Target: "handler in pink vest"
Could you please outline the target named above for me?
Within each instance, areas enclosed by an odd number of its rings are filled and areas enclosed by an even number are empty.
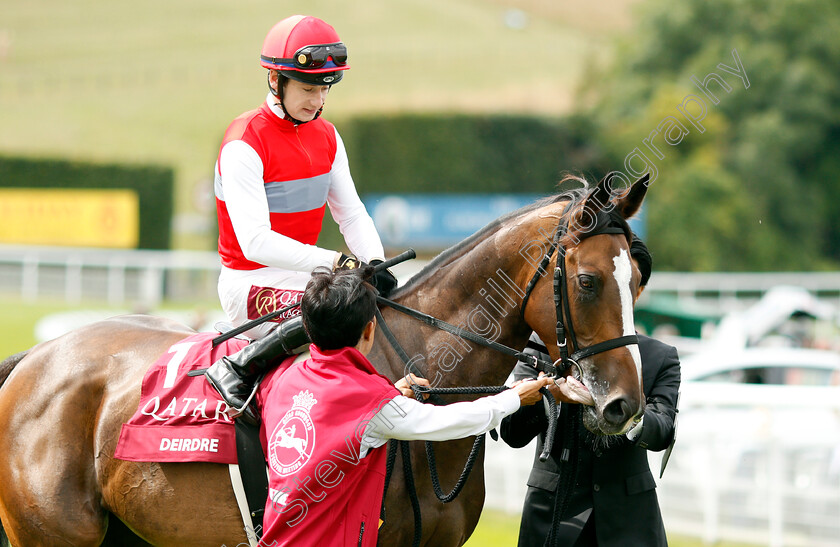
[[[384,446],[388,439],[443,441],[481,434],[499,425],[502,419],[520,407],[540,401],[539,389],[550,381],[546,378],[517,383],[510,390],[474,401],[442,406],[425,405],[408,396],[413,394],[405,377],[395,384],[377,372],[365,356],[374,345],[376,292],[362,277],[373,269],[366,267],[355,270],[316,270],[306,288],[301,305],[304,326],[311,339],[311,357],[291,365],[286,371],[274,370],[265,379],[257,399],[263,414],[261,434],[269,467],[269,497],[264,518],[264,533],[261,544],[276,546],[376,546],[383,494],[387,451]],[[410,381],[429,386],[428,381],[411,376]]]
[[[384,258],[383,246],[373,223],[357,193],[350,171],[345,147],[335,127],[320,116],[331,87],[342,79],[347,63],[347,49],[332,26],[318,18],[298,15],[279,21],[266,35],[260,58],[261,66],[267,69],[269,93],[261,107],[242,114],[232,122],[225,133],[216,164],[214,183],[219,227],[219,252],[222,264],[218,287],[222,307],[235,326],[298,302],[312,270],[318,267],[354,267],[359,261],[375,264]],[[276,357],[307,342],[296,308],[249,331],[245,334],[260,339],[236,354],[220,360],[207,371],[206,378],[232,408],[243,409],[256,376],[270,368]],[[316,246],[327,205],[355,258]],[[398,284],[391,272],[384,270],[375,275],[373,283],[384,297]]]

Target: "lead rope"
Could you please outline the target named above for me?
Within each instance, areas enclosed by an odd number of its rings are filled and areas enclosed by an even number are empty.
[[[552,523],[549,534],[545,543],[545,547],[563,547],[558,545],[560,539],[557,534],[563,515],[567,510],[576,483],[579,459],[580,431],[580,408],[576,406],[567,408],[567,412],[563,413],[564,425],[564,446],[568,447],[561,452],[561,463],[560,476],[554,498],[554,505],[552,513]]]
[[[408,441],[398,441],[391,439],[388,446],[385,481],[380,518],[384,523],[386,515],[385,499],[395,463],[397,446],[401,449],[406,486],[411,502],[415,521],[413,546],[418,547],[422,536],[422,518],[420,505],[413,477],[413,472],[410,455],[410,446]],[[436,496],[442,503],[449,503],[457,497],[465,485],[477,459],[479,453],[485,442],[485,434],[476,437],[464,467],[454,487],[448,494],[444,494],[439,478],[433,444],[430,440],[425,442],[426,453],[429,466],[431,482]],[[499,393],[509,388],[505,386],[476,386],[441,388],[427,388],[413,383],[412,388],[418,401],[424,403],[423,395],[428,394],[434,397],[440,394],[486,394]],[[384,320],[381,311],[377,308],[376,313],[378,324],[392,347],[411,373],[423,378],[422,373],[412,364],[408,355]],[[540,457],[541,461],[547,459],[553,442],[556,425],[550,420],[544,450]],[[556,415],[556,401],[546,388],[540,390],[549,407],[549,411],[552,416]]]
[[[418,547],[422,534],[422,519],[419,502],[413,478],[409,441],[390,440],[388,448],[385,483],[383,493],[383,502],[379,517],[385,522],[385,499],[395,463],[397,445],[401,448],[406,486],[413,508],[415,525],[413,546]],[[445,494],[441,486],[434,450],[434,444],[430,441],[425,442],[426,453],[429,466],[431,482],[436,496],[442,503],[449,503],[457,497],[465,485],[478,457],[479,452],[484,445],[485,434],[476,437],[464,467],[455,485],[449,493]],[[412,388],[418,401],[424,403],[423,395],[428,394],[434,397],[441,394],[490,394],[499,393],[509,388],[505,386],[476,386],[441,388],[427,388],[413,383]],[[385,321],[378,307],[376,313],[378,324],[392,347],[411,373],[423,378],[422,373],[411,363],[409,357]],[[547,441],[541,460],[545,462],[553,442],[555,427],[548,426]],[[556,414],[556,403],[548,390],[542,387],[541,392],[548,405],[552,415]]]

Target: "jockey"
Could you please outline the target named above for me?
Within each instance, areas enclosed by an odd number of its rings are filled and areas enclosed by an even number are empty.
[[[218,286],[221,305],[234,326],[300,301],[311,271],[320,266],[336,269],[353,268],[361,262],[375,265],[385,258],[382,243],[372,221],[358,195],[351,176],[345,147],[335,127],[320,116],[328,93],[348,68],[346,47],[332,26],[315,17],[296,15],[280,21],[267,33],[261,53],[261,66],[267,69],[269,93],[261,107],[238,116],[226,130],[216,163],[214,183],[219,231],[218,247],[222,265]],[[308,342],[296,307],[280,317],[247,331],[246,335],[259,339],[235,354],[222,359],[208,369],[205,377],[231,407],[241,409],[245,404],[255,377],[269,368],[279,354],[288,353]],[[353,256],[316,246],[327,204]],[[384,297],[398,284],[388,270],[377,272],[372,283]]]

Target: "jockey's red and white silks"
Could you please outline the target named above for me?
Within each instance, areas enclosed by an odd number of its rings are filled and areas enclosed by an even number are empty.
[[[364,261],[385,257],[382,245],[374,224],[359,197],[349,170],[347,155],[342,140],[333,126],[322,118],[300,125],[289,121],[270,93],[262,106],[237,118],[227,130],[216,163],[215,192],[219,225],[219,249],[222,265],[218,288],[221,304],[230,321],[238,326],[249,319],[247,311],[257,305],[248,299],[253,287],[268,287],[282,291],[303,291],[312,271],[318,267],[331,267],[338,252],[316,246],[327,204],[351,252]],[[248,332],[247,336],[258,337],[264,335],[273,325],[265,324]]]
[[[262,163],[262,177],[267,198],[271,230],[308,245],[315,245],[320,232],[330,185],[330,173],[336,154],[336,135],[334,126],[322,118],[297,126],[290,121],[279,117],[270,110],[266,103],[258,109],[241,115],[229,127],[225,134],[222,147],[233,140],[241,140],[257,153]],[[227,209],[220,149],[216,170],[215,190],[219,227],[219,252],[224,266],[241,270],[257,269],[267,265],[247,259],[241,248]]]

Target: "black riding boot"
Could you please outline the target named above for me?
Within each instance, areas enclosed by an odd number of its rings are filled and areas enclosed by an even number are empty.
[[[252,391],[254,382],[259,374],[269,370],[279,356],[291,354],[294,349],[309,342],[303,326],[302,315],[284,321],[266,336],[249,344],[236,353],[222,358],[206,370],[205,377],[230,407],[237,409],[243,408]],[[257,423],[257,417],[250,408],[244,408],[242,416],[248,421]]]

